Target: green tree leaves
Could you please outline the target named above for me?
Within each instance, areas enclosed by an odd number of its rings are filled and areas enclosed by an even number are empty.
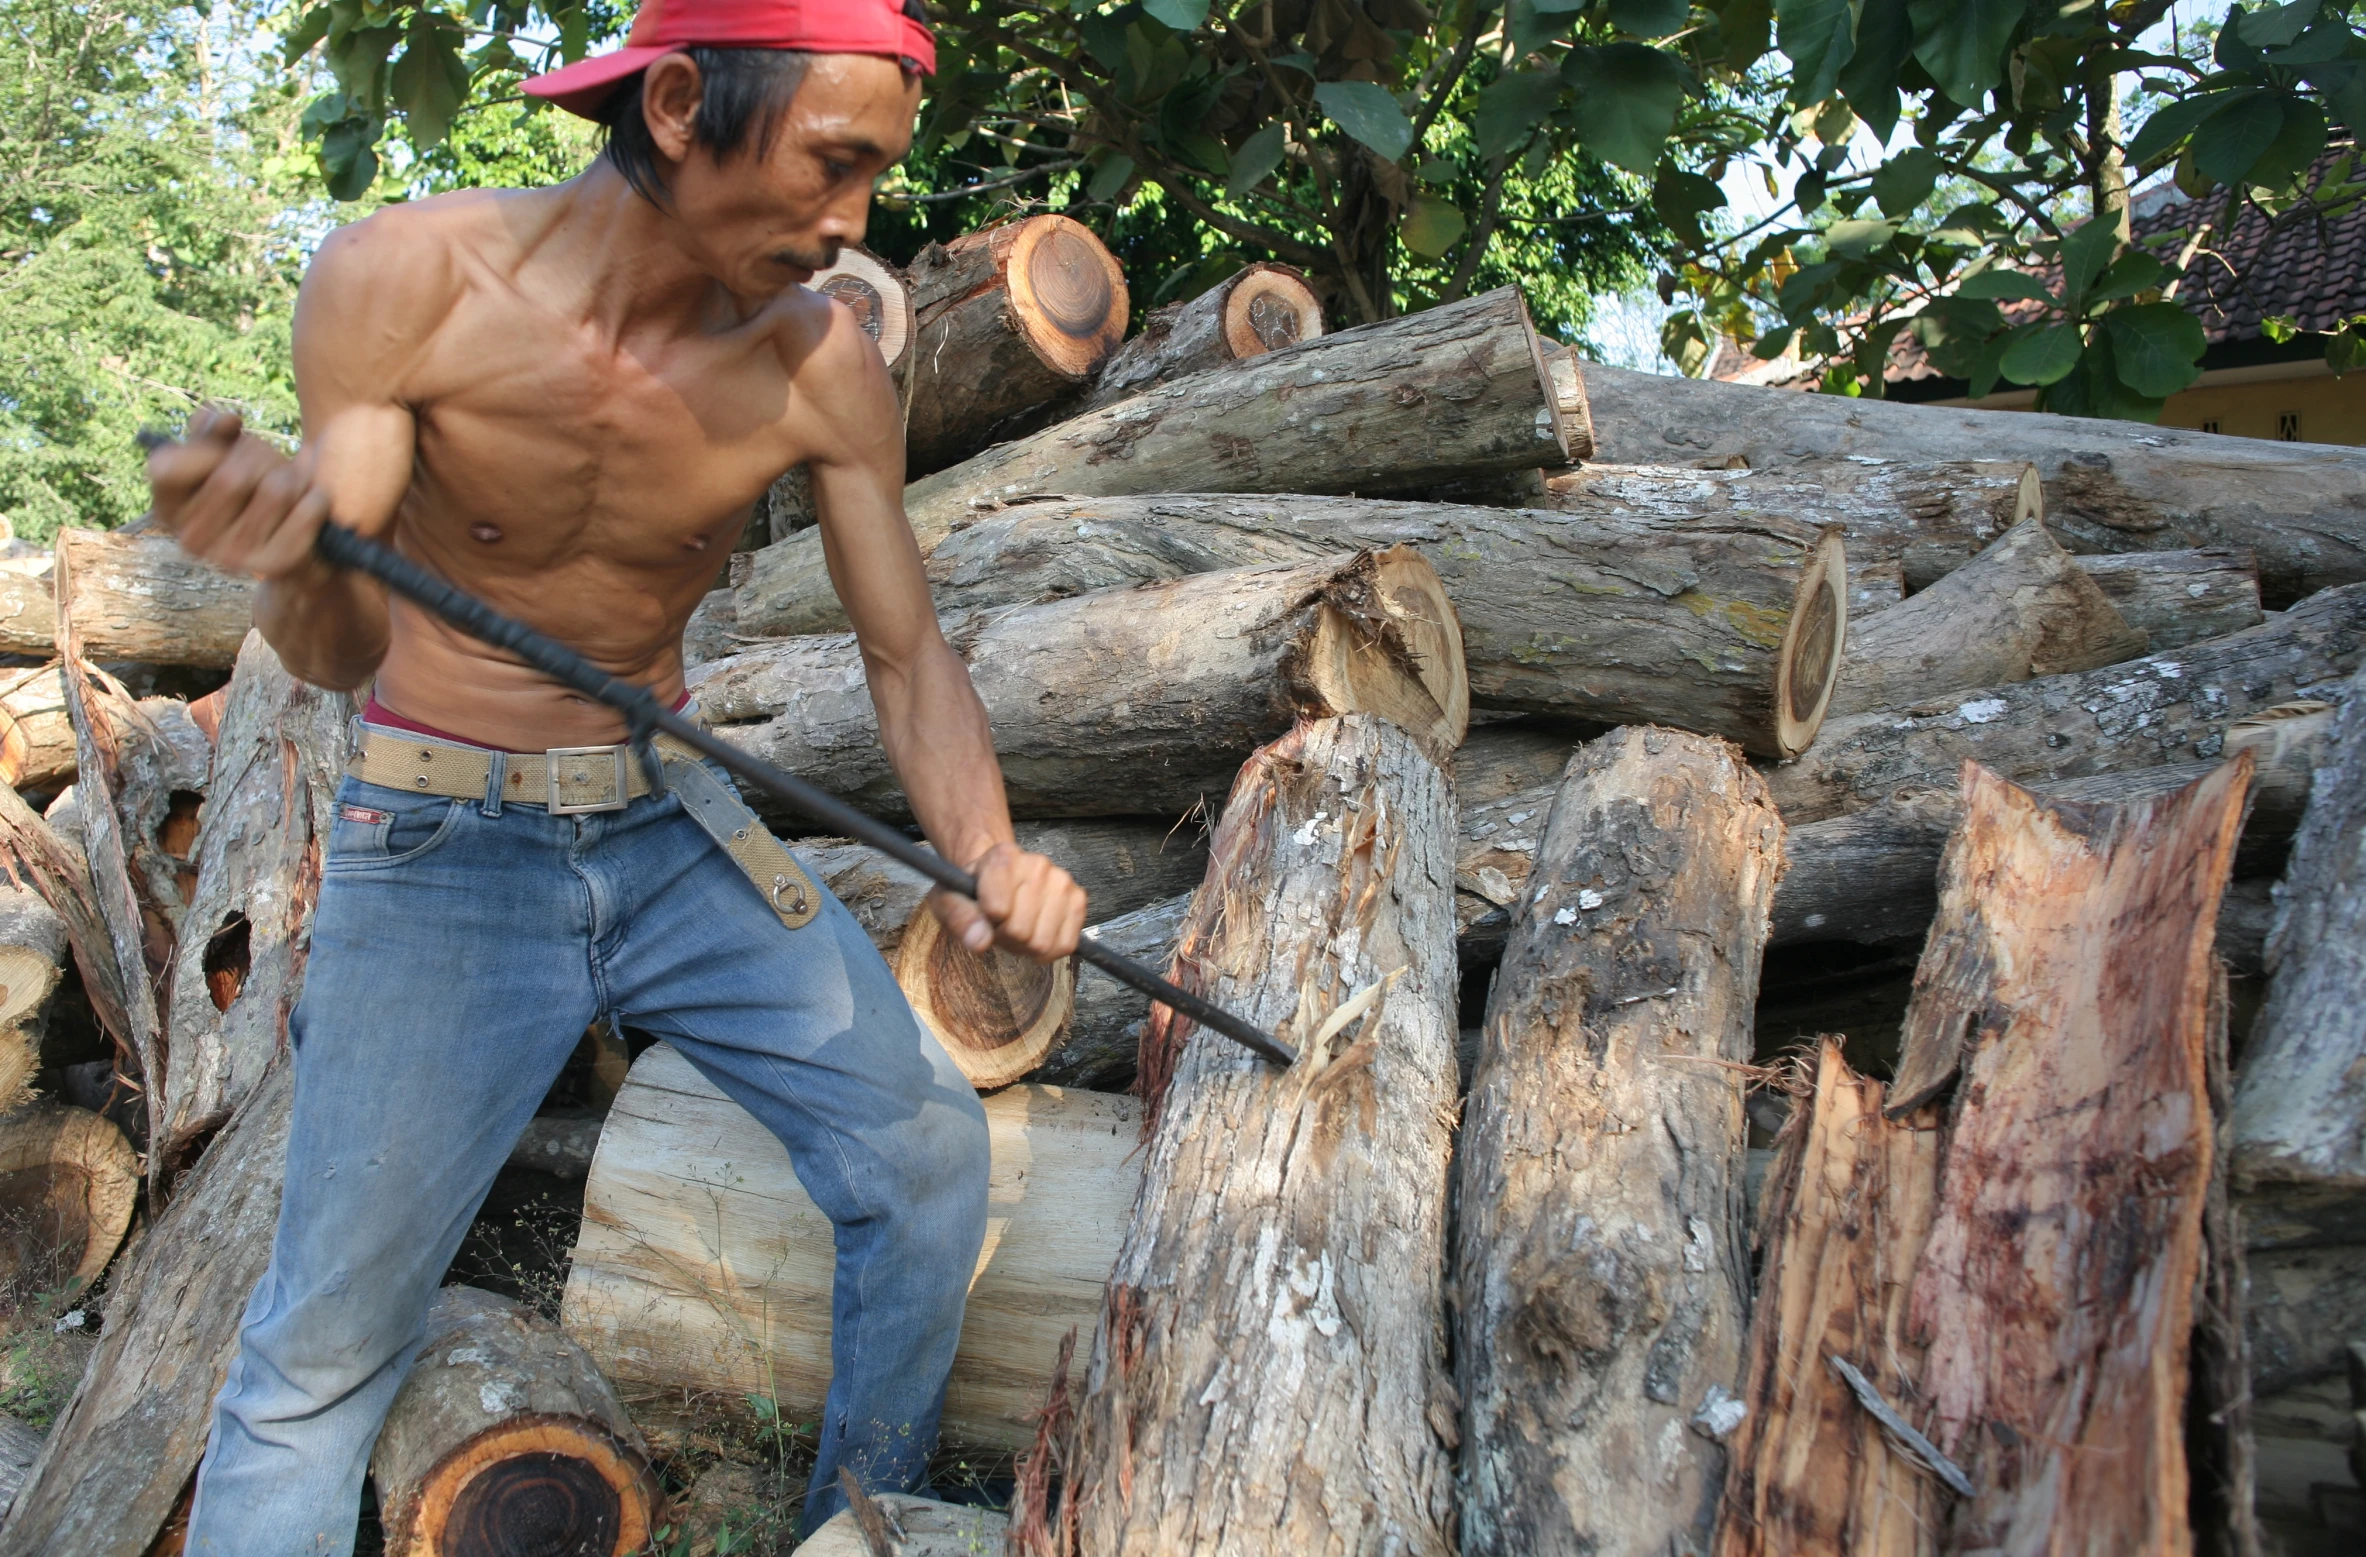
[[[1401,159],[1412,143],[1412,124],[1394,98],[1384,87],[1365,81],[1326,81],[1315,87],[1314,100],[1340,129],[1391,163]]]
[[[1849,0],[1776,0],[1775,13],[1777,46],[1795,65],[1790,88],[1790,101],[1809,107],[1833,96],[1841,71],[1855,50],[1857,7]]]
[[[2111,344],[2116,378],[2139,396],[2160,401],[2190,385],[2200,373],[2199,362],[2207,343],[2200,320],[2172,301],[2116,307],[2102,315],[2102,326]]]
[[[1651,173],[1673,129],[1693,79],[1690,69],[1675,54],[1640,43],[1614,43],[1604,47],[1577,46],[1568,52],[1560,74],[1574,93],[1573,122],[1580,143],[1613,165],[1640,173]]]
[[[1975,104],[2003,79],[2006,46],[2028,10],[2028,0],[1910,0],[1908,12],[1917,38],[1913,57],[1927,72],[1939,90],[1956,103]]]

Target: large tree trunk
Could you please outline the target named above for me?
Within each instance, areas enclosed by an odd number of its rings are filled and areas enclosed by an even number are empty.
[[[2256,558],[2244,549],[2213,547],[2200,549],[2084,556],[2079,564],[2133,628],[2148,634],[2154,651],[2177,648],[2196,641],[2232,634],[2260,624],[2263,619]]]
[[[563,1552],[569,1557],[620,1557],[649,1551],[661,1517],[663,1495],[638,1433],[592,1359],[559,1328],[504,1297],[462,1285],[442,1289],[426,1317],[423,1341],[377,1439],[371,1460],[388,1557],[474,1557],[515,1552]]]
[[[1079,409],[1089,411],[1130,397],[1176,377],[1293,346],[1324,334],[1322,306],[1300,271],[1276,262],[1257,262],[1191,300],[1156,310],[1145,319],[1143,329],[1115,352],[1103,366]]]
[[[111,1287],[100,1345],[0,1535],[0,1557],[143,1557],[183,1492],[203,1450],[213,1400],[236,1348],[244,1300],[268,1262],[279,1206],[293,1078],[291,1066],[282,1062],[253,1094],[184,1183]]]
[[[906,487],[905,504],[924,556],[957,525],[1013,499],[1049,492],[1089,495],[1185,492],[1390,490],[1494,471],[1520,470],[1566,458],[1556,398],[1518,289],[1506,287],[1477,299],[1351,330],[1184,378],[1001,447]],[[825,571],[818,534],[794,537],[755,554],[735,602],[737,632],[782,634],[844,630],[846,621]]]
[[[2049,802],[1968,762],[1963,777],[1965,817],[1943,864],[1940,915],[1923,952],[1888,1113],[1895,1118],[1954,1089],[1936,1217],[1914,1277],[1908,1324],[1926,1354],[1920,1384],[1931,1440],[1965,1470],[1974,1491],[1952,1509],[1946,1551],[2189,1552],[2184,1434],[2188,1355],[2213,1141],[2206,1058],[2215,977],[2210,930],[2231,862],[2251,762],[2241,757],[2174,795],[2123,806]]]
[[[1705,1548],[1725,1467],[1721,1446],[1740,1379],[1750,1277],[1742,1236],[1743,1086],[1767,915],[1781,863],[1783,828],[1760,779],[1724,744],[1674,731],[1628,727],[1584,747],[1560,789],[1488,1008],[1459,1153],[1456,1353],[1465,1408],[1461,1550],[1472,1557],[1550,1553],[1640,1557]]]
[[[0,1224],[8,1231],[0,1246],[0,1280],[16,1291],[78,1297],[106,1269],[123,1240],[138,1202],[141,1181],[138,1161],[117,1125],[100,1115],[61,1103],[39,1101],[0,1113]]]
[[[289,674],[257,632],[242,652],[224,707],[210,796],[192,851],[198,877],[171,976],[161,1152],[175,1162],[226,1118],[285,1049],[288,1019],[301,992],[324,847],[347,752],[352,697],[311,687]]]
[[[46,792],[73,781],[78,757],[58,665],[54,663],[0,674],[0,780],[23,792]]]
[[[1441,1270],[1454,1093],[1455,966],[1449,901],[1453,804],[1444,778],[1411,738],[1381,719],[1353,718],[1305,723],[1245,765],[1214,841],[1208,879],[1194,900],[1175,967],[1213,999],[1301,1048],[1298,1064],[1282,1071],[1213,1035],[1155,1030],[1144,1083],[1158,1110],[1139,1199],[1110,1283],[1065,1466],[1067,1504],[1057,1525],[1079,1553],[1443,1554],[1451,1549],[1453,1395],[1446,1374]]]
[[[1804,464],[1863,460],[1869,474],[1907,462],[1953,459],[1976,449],[1984,458],[2033,461],[2044,479],[2049,525],[2076,552],[2231,546],[2254,550],[2269,603],[2283,606],[2326,585],[2366,581],[2366,511],[2355,500],[2366,484],[2366,450],[2280,443],[2104,420],[1797,394],[1639,373],[1589,364],[1584,368],[1603,460],[1685,463],[1736,456],[1776,476]]]
[[[1022,815],[1181,814],[1224,790],[1244,756],[1300,718],[1369,710],[1411,728],[1440,759],[1460,742],[1467,720],[1467,690],[1454,611],[1428,562],[1408,547],[1277,568],[1242,570],[1014,610],[982,611],[948,624],[988,712],[1013,810]],[[851,635],[804,637],[713,662],[691,677],[700,705],[725,737],[856,804],[901,815],[906,806],[881,749],[863,667]]]
[[[1759,1210],[1758,1242],[1763,1262],[1749,1341],[1748,1369],[1715,1551],[1718,1557],[1935,1557],[1941,1503],[1938,1484],[1888,1439],[1830,1362],[1836,1356],[1856,1368],[1893,1407],[1915,1398],[1924,1349],[1906,1328],[1905,1304],[1936,1206],[1941,1138],[1935,1110],[1894,1122],[1882,1117],[1883,1087],[1849,1070],[1838,1039],[1818,1043],[1811,1094],[1797,1103],[1779,1141]]]
[[[1491,708],[1543,711],[1605,723],[1656,722],[1723,736],[1765,756],[1790,756],[1812,741],[1832,678],[1841,670],[1847,626],[1845,564],[1839,540],[1771,516],[1729,521],[1674,521],[1638,516],[1589,520],[1544,510],[1338,498],[1190,495],[1034,502],[982,518],[950,535],[929,559],[932,589],[940,610],[1041,599],[1208,571],[1395,544],[1417,545],[1432,563],[1461,618],[1473,702]]]
[[[1126,335],[1129,301],[1121,266],[1090,230],[1068,217],[1038,214],[923,248],[905,275],[917,322],[905,430],[908,469],[925,474],[966,458],[989,443],[1032,430],[1029,421],[1078,391]]]
[[[50,1003],[64,972],[70,949],[66,922],[35,888],[0,880],[0,1110],[12,1106],[22,1098],[40,1064],[40,1044],[47,1025]]]
[[[803,1191],[779,1142],[668,1045],[644,1052],[611,1109],[585,1193],[585,1215],[564,1298],[563,1322],[648,1425],[675,1422],[689,1397],[738,1418],[749,1396],[771,1397],[783,1422],[817,1420],[827,1388],[834,1252],[832,1225]],[[943,1421],[949,1443],[1014,1450],[1027,1444],[1064,1336],[1078,1326],[1089,1332],[1140,1176],[1137,1104],[1124,1097],[1016,1086],[984,1099],[992,1157],[986,1254],[973,1282]]]
[[[65,528],[57,538],[57,608],[68,618],[83,657],[94,662],[138,661],[169,665],[224,669],[232,666],[251,623],[253,584],[189,557],[170,534],[158,530],[129,535]]]
[[[2323,591],[2255,629],[2097,670],[1951,694],[1944,709],[1878,711],[1830,721],[1813,747],[1796,761],[1768,771],[1769,783],[1787,820],[1795,826],[1869,806],[1904,788],[1947,788],[1964,758],[1975,759],[2004,777],[2039,782],[2217,756],[2229,724],[2350,675],[2366,650],[2366,585]]]

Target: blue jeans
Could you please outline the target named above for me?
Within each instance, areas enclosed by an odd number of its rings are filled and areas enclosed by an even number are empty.
[[[849,912],[825,892],[821,916],[792,931],[673,797],[645,797],[622,811],[554,816],[536,805],[424,797],[347,780],[328,845],[304,991],[291,1023],[297,1076],[283,1198],[270,1265],[248,1303],[201,1467],[187,1550],[213,1557],[344,1557],[352,1548],[366,1463],[418,1343],[431,1297],[510,1150],[590,1022],[602,1015],[663,1037],[785,1143],[801,1182],[836,1227],[831,1380],[805,1519],[809,1529],[843,1504],[835,1479],[842,1463],[870,1490],[910,1490],[933,1448],[969,1280],[984,1237],[988,1173],[985,1115],[969,1083],[915,1018],[888,969]]]

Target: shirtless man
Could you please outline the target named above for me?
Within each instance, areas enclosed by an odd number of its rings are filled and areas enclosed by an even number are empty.
[[[872,181],[906,152],[932,40],[893,0],[650,0],[624,49],[528,85],[609,129],[600,161],[551,190],[462,193],[386,209],[325,242],[302,287],[293,346],[306,443],[292,461],[215,411],[149,459],[156,511],[193,554],[261,579],[256,620],[291,671],[326,688],[374,686],[361,755],[375,783],[347,779],[328,846],[303,998],[291,1022],[297,1077],[284,1198],[271,1264],[249,1302],[201,1470],[187,1549],[217,1557],[348,1553],[372,1443],[420,1337],[425,1307],[509,1150],[590,1021],[605,1016],[664,1037],[777,1135],[837,1233],[830,1388],[805,1518],[809,1529],[838,1508],[841,1465],[869,1489],[908,1490],[925,1472],[985,1217],[987,1132],[973,1089],[913,1016],[866,935],[826,892],[808,923],[734,864],[674,788],[645,795],[638,765],[598,751],[624,736],[618,718],[310,554],[324,519],[384,538],[467,589],[671,700],[683,695],[680,634],[771,478],[801,461],[811,467],[826,557],[862,649],[885,749],[934,847],[977,872],[978,902],[940,898],[936,910],[967,943],[1056,958],[1075,946],[1085,898],[1062,870],[1016,847],[983,707],[938,628],[902,503],[901,420],[884,365],[849,313],[799,286],[864,233]]]

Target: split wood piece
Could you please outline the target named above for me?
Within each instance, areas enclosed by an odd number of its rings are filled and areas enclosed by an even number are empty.
[[[14,789],[0,783],[0,859],[16,882],[35,890],[63,922],[85,995],[99,1024],[129,1061],[132,1053],[125,995],[107,927],[98,910],[89,870],[79,839],[64,837],[28,807]]]
[[[1091,231],[1068,217],[1037,214],[923,248],[905,274],[916,327],[905,426],[907,465],[915,473],[934,471],[966,458],[989,443],[1030,431],[1029,422],[1076,393],[1125,338],[1130,300],[1120,264]]]
[[[218,1127],[286,1048],[288,1021],[302,988],[322,861],[347,752],[349,719],[357,709],[349,693],[322,691],[293,677],[257,631],[242,650],[225,702],[209,798],[191,851],[197,878],[170,976],[161,1153],[176,1165],[192,1146]]]
[[[35,888],[0,879],[0,1109],[20,1102],[40,1064],[40,1045],[47,1027],[51,1002],[71,953],[67,923]]]
[[[989,714],[1012,809],[1021,816],[1178,815],[1225,791],[1244,756],[1298,719],[1361,711],[1379,714],[1409,729],[1440,759],[1460,742],[1469,718],[1461,632],[1445,590],[1420,553],[1401,547],[1268,569],[1246,569],[1017,609],[974,612],[946,624]],[[816,635],[756,648],[700,668],[689,678],[703,710],[724,737],[857,805],[901,816],[908,809],[879,744],[863,664],[851,635]]]
[[[1750,1331],[1742,1416],[1733,1437],[1715,1557],[1935,1557],[1941,1508],[1938,1481],[1886,1435],[1828,1361],[1836,1355],[1855,1365],[1890,1405],[1915,1418],[1923,1348],[1907,1332],[1904,1306],[1937,1202],[1941,1137],[1937,1110],[1920,1111],[1901,1122],[1882,1117],[1882,1085],[1849,1070],[1836,1038],[1818,1044],[1812,1094],[1793,1108],[1766,1181],[1757,1224],[1762,1267]]]
[[[917,1018],[937,1039],[974,1087],[982,1091],[1002,1087],[1032,1072],[1048,1054],[1069,1019],[1075,996],[1075,967],[1069,957],[1047,964],[997,947],[980,956],[948,933],[936,912],[924,906],[914,912],[899,939],[893,971]]]
[[[2247,550],[2213,546],[2199,549],[2085,556],[2078,564],[2111,600],[2131,627],[2149,634],[2152,649],[2163,650],[2248,629],[2263,622],[2256,558]]]
[[[57,663],[42,666],[0,673],[0,780],[23,792],[48,792],[73,781],[78,757]]]
[[[2097,670],[1953,693],[1932,702],[1831,720],[1802,757],[1767,773],[1782,814],[1795,826],[1867,807],[1905,788],[1952,788],[1958,767],[1967,757],[2016,782],[2042,782],[2218,756],[2230,723],[2330,687],[2357,669],[2366,650],[2366,584],[2323,591],[2256,628]]]
[[[2232,1083],[2229,1046],[2229,957],[2224,949],[2226,910],[2222,905],[2205,1043],[2205,1072],[2213,1126],[2209,1177],[2202,1218],[2202,1268],[2196,1289],[2192,1352],[2192,1395],[2187,1407],[2187,1447],[2196,1551],[2207,1557],[2264,1557],[2257,1515],[2257,1448],[2253,1423],[2255,1394],[2245,1320],[2248,1274],[2242,1224],[2232,1202]]]
[[[891,1537],[890,1557],[978,1557],[1005,1552],[1009,1523],[1008,1516],[988,1509],[948,1504],[910,1495],[883,1493],[869,1499],[901,1533]],[[856,1512],[851,1508],[842,1510],[796,1548],[799,1557],[880,1557],[857,1521]]]
[[[1627,727],[1583,747],[1563,782],[1489,1002],[1458,1152],[1456,1353],[1464,1411],[1461,1551],[1472,1556],[1704,1550],[1726,1469],[1723,1447],[1741,1374],[1750,1271],[1741,1229],[1745,1083],[1766,918],[1781,865],[1783,827],[1760,778],[1724,743],[1672,730]]]
[[[564,1331],[508,1298],[461,1285],[439,1291],[426,1316],[424,1338],[370,1456],[389,1557],[494,1557],[513,1552],[565,1552],[571,1557],[619,1557],[648,1550],[662,1517],[663,1495],[639,1434],[595,1362]]]
[[[2366,678],[2353,677],[2344,690],[2320,759],[2324,769],[2294,840],[2267,946],[2268,993],[2247,1047],[2234,1110],[2235,1169],[2245,1190],[2263,1184],[2358,1189],[2366,1186],[2366,873],[2360,870],[2361,849],[2366,849]]]
[[[48,659],[55,651],[55,622],[54,591],[51,575],[54,558],[43,556],[0,559],[0,652]]]
[[[1446,1369],[1441,1265],[1456,1078],[1453,1017],[1457,983],[1449,895],[1453,803],[1444,777],[1406,732],[1378,718],[1307,721],[1251,758],[1234,787],[1182,935],[1175,976],[1300,1048],[1299,1063],[1282,1071],[1215,1037],[1154,1024],[1141,1087],[1158,1109],[1139,1197],[1110,1281],[1064,1466],[1067,1507],[1056,1524],[1086,1553],[1437,1554],[1451,1551],[1453,1396]]]
[[[1907,706],[1963,688],[1992,686],[2119,663],[2150,651],[2148,635],[2129,626],[2111,600],[2036,520],[2014,525],[1969,562],[1899,605],[1852,622],[1848,653],[1831,696],[1831,718]]]
[[[1092,389],[1077,409],[1088,412],[1145,391],[1157,384],[1182,375],[1287,348],[1324,335],[1324,320],[1319,300],[1299,270],[1280,263],[1258,261],[1195,298],[1155,310],[1145,318],[1142,330],[1116,350],[1102,366]]]
[[[1105,1092],[1131,1088],[1137,1072],[1140,1037],[1151,1012],[1150,997],[1090,965],[1078,964],[1072,1013],[1067,1028],[1038,1067],[1034,1078],[1047,1084],[1087,1087]],[[1085,933],[1100,943],[1149,967],[1166,967],[1173,957],[1192,896],[1188,892],[1088,927]]]
[[[2190,1551],[2185,1436],[2189,1349],[2214,1135],[2205,1063],[2215,975],[2210,935],[2241,820],[2251,759],[2244,754],[2174,795],[2117,806],[2046,800],[1968,761],[1961,781],[1966,816],[1942,865],[1940,910],[1917,971],[1898,1070],[1884,1108],[1894,1118],[1933,1101],[1955,1083],[1937,1210],[1909,1301],[1910,1334],[1926,1351],[1919,1394],[1931,1405],[1931,1439],[1964,1470],[1976,1491],[1952,1509],[1945,1551]]]
[[[1586,518],[1545,511],[1343,498],[1196,495],[1036,502],[982,518],[951,535],[930,558],[931,585],[940,610],[1043,598],[1207,571],[1387,545],[1420,546],[1459,611],[1474,703],[1608,723],[1655,722],[1726,737],[1761,755],[1791,756],[1812,741],[1846,649],[1846,561],[1839,537],[1768,516],[1736,521]]]
[[[117,1125],[100,1115],[61,1103],[43,1100],[27,1103],[0,1115],[0,1280],[26,1291],[78,1293],[96,1280],[120,1247],[138,1201],[141,1178],[138,1160]]]
[[[260,1086],[207,1151],[112,1283],[100,1345],[0,1535],[0,1557],[142,1557],[181,1498],[204,1448],[212,1405],[235,1351],[244,1301],[268,1263],[279,1208],[294,1068],[283,1062]]]
[[[585,1192],[586,1211],[561,1318],[646,1425],[670,1425],[689,1398],[739,1417],[749,1396],[770,1396],[784,1421],[818,1420],[831,1375],[829,1344],[834,1263],[833,1226],[804,1192],[779,1141],[662,1043],[643,1053],[611,1109]],[[984,1098],[992,1154],[986,1251],[972,1284],[942,1425],[950,1443],[1013,1450],[1028,1444],[1063,1337],[1080,1325],[1088,1332],[1142,1172],[1137,1154],[1139,1106],[1129,1098],[1022,1085]]]
[[[166,665],[229,669],[251,624],[253,584],[189,557],[169,533],[158,531],[123,534],[69,528],[59,531],[56,550],[56,611],[70,618],[81,655],[94,662],[135,661]]]
[[[1546,348],[1545,359],[1567,445],[1566,462],[1573,465],[1591,460],[1596,450],[1584,377],[1584,367],[1571,349],[1560,344]]]
[[[1051,492],[1081,495],[1245,491],[1338,492],[1389,490],[1563,461],[1567,447],[1546,367],[1519,291],[1509,287],[1460,303],[1344,331],[1282,351],[1193,374],[996,449],[906,487],[905,506],[924,557],[958,525],[1015,500]],[[824,565],[818,535],[800,535],[756,553],[735,601],[737,631],[752,635],[842,631],[847,624]]]

